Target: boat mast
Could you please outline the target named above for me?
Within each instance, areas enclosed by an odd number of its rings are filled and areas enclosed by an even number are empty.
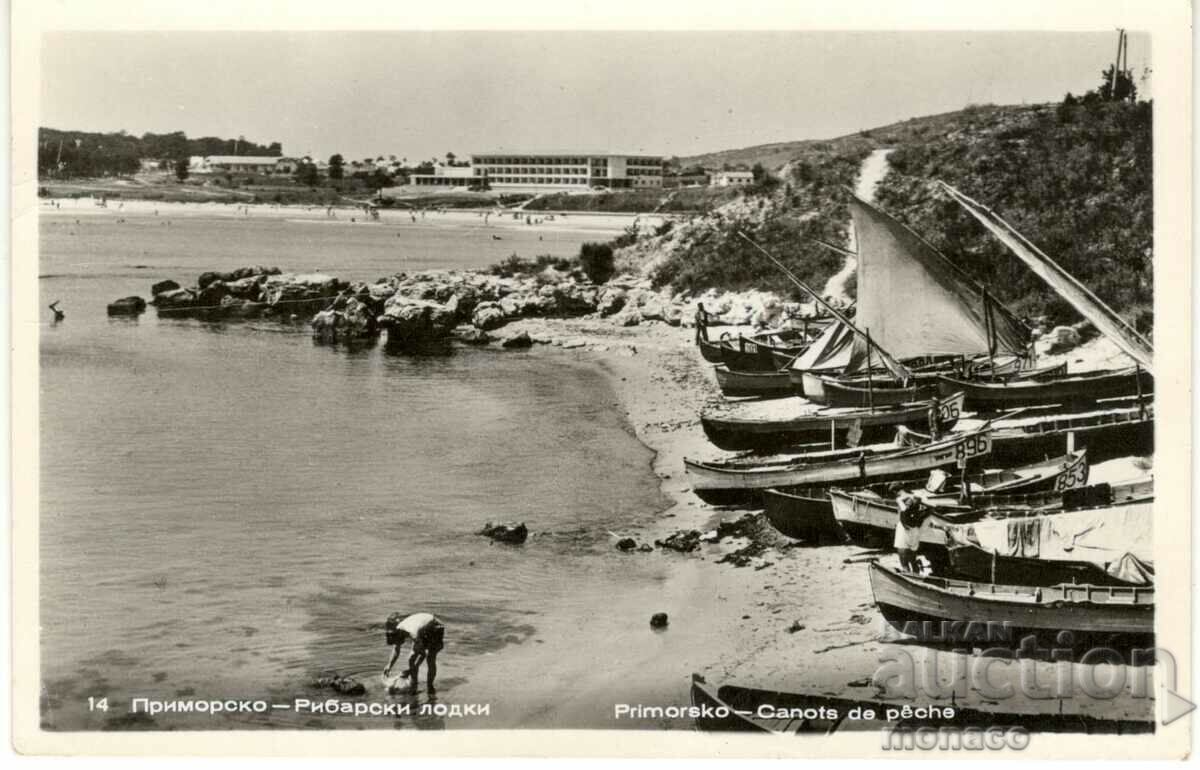
[[[737,235],[763,254],[774,264],[794,283],[812,297],[814,301],[828,311],[833,317],[855,333],[866,340],[868,351],[873,347],[880,355],[883,362],[893,375],[903,383],[907,383],[912,377],[911,372],[886,351],[873,342],[869,336],[851,322],[845,315],[835,308],[823,298],[812,288],[802,281],[780,261],[752,239],[739,230]]]

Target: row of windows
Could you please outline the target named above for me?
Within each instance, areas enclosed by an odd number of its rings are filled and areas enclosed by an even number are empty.
[[[474,165],[495,165],[508,166],[517,165],[560,166],[564,165],[573,166],[581,166],[586,165],[590,162],[594,165],[607,165],[608,158],[569,157],[514,157],[479,156],[472,159]],[[658,157],[631,157],[626,159],[627,164],[634,165],[662,166],[662,159]]]
[[[527,177],[499,176],[497,177],[489,177],[490,181],[494,183],[521,184],[554,184],[587,185],[587,177],[545,177],[539,176]]]
[[[587,174],[587,167],[556,166],[544,167],[497,167],[482,168],[476,167],[474,172],[478,175],[485,170],[490,174],[551,174],[564,175]]]

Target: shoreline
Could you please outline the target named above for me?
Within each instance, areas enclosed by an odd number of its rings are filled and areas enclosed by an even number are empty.
[[[1123,666],[1125,687],[1113,697],[1093,698],[1074,690],[1061,698],[1035,697],[1021,688],[1031,667],[1035,681],[1055,682],[1057,662],[1025,660],[1019,665],[993,666],[992,680],[1013,685],[1015,696],[1007,700],[988,699],[965,681],[954,684],[955,692],[927,692],[909,681],[909,691],[883,676],[899,660],[921,678],[929,671],[951,683],[976,661],[990,659],[974,652],[925,646],[901,639],[876,612],[863,559],[876,554],[854,545],[800,546],[767,527],[752,538],[726,538],[687,555],[656,549],[654,553],[629,553],[627,559],[663,559],[662,580],[608,604],[609,616],[628,616],[617,640],[633,652],[620,663],[629,667],[632,681],[601,665],[580,679],[577,667],[562,664],[550,680],[566,682],[553,690],[557,726],[593,726],[608,703],[607,727],[693,729],[690,720],[617,720],[610,710],[618,703],[653,706],[689,706],[691,673],[699,673],[714,685],[728,684],[910,705],[955,703],[990,710],[1037,714],[1064,711],[1116,719],[1146,719],[1153,714],[1154,700],[1134,695],[1133,683],[1153,673]],[[699,407],[705,398],[720,396],[714,379],[696,348],[690,329],[657,323],[621,330],[603,320],[527,319],[511,322],[512,330],[578,344],[608,378],[636,438],[655,453],[651,466],[670,505],[637,532],[614,533],[650,543],[682,528],[706,531],[755,511],[705,505],[690,491],[682,466],[683,456],[714,452],[699,426]],[[1116,350],[1101,338],[1045,361],[1066,360],[1076,369],[1109,364]],[[546,671],[544,655],[574,655],[580,646],[599,643],[570,633],[539,648],[533,670]],[[651,612],[667,611],[671,626],[658,633],[646,627]],[[718,561],[746,546],[752,555],[746,567]],[[538,727],[523,717],[487,727]],[[552,640],[561,621],[551,621],[541,635]],[[1092,667],[1073,662],[1071,670],[1077,678]],[[523,669],[521,660],[505,665]]]

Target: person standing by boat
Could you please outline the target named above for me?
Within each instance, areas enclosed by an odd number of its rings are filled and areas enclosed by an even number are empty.
[[[399,657],[403,646],[407,640],[412,639],[413,647],[406,671],[401,674],[401,678],[408,679],[411,693],[415,693],[418,685],[418,670],[422,662],[427,662],[427,693],[435,694],[435,680],[437,672],[436,658],[438,653],[444,646],[444,626],[432,613],[420,612],[405,617],[398,613],[394,613],[388,617],[385,623],[385,642],[393,647],[393,652],[389,661],[383,672],[385,678],[389,676]]]
[[[897,497],[898,517],[893,545],[898,554],[902,570],[916,574],[920,571],[918,560],[921,538],[921,529],[928,512],[916,496],[903,490]]]

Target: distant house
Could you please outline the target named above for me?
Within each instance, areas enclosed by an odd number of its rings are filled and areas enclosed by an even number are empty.
[[[663,187],[668,188],[691,187],[701,187],[709,185],[710,181],[710,175],[701,173],[693,173],[691,174],[680,174],[663,177]]]
[[[274,167],[274,172],[278,174],[290,175],[295,173],[299,167],[300,163],[300,159],[283,157],[285,158],[277,158]]]
[[[189,170],[199,173],[204,173],[210,171],[207,158],[203,156],[191,156],[189,159]]]
[[[751,171],[732,170],[734,171],[720,171],[712,173],[710,185],[719,187],[742,186],[749,185],[754,182],[754,177]]]
[[[272,156],[210,156],[205,159],[210,170],[216,172],[245,173],[255,173],[268,174],[273,173],[280,158]]]
[[[155,171],[160,169],[163,162],[161,159],[151,158],[140,158],[140,170],[144,172],[151,171]]]

